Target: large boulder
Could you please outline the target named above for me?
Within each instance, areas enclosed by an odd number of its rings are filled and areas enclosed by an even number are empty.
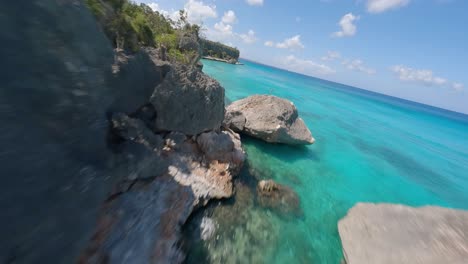
[[[236,101],[227,107],[224,124],[237,132],[242,133],[273,143],[279,143],[295,145],[313,144],[315,140],[302,119],[298,117],[298,111],[292,102],[278,97],[267,95],[254,95],[241,100]]]
[[[224,116],[224,90],[217,81],[204,74],[196,67],[182,66],[177,66],[172,69],[161,84],[157,86],[151,98],[151,103],[153,104],[157,114],[155,125],[155,129],[161,131],[177,131],[189,135],[196,135],[206,131],[217,129],[221,126]]]
[[[468,257],[468,211],[464,211],[431,206],[417,208],[393,204],[381,204],[359,203],[350,209],[346,217],[339,221],[338,228],[342,243],[345,260],[347,264],[428,264],[451,263],[458,264],[467,263]]]

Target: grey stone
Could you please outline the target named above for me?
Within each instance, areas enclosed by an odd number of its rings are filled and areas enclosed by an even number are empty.
[[[194,57],[190,58],[190,62],[194,65],[198,63],[201,57],[202,53],[201,45],[200,44],[198,35],[193,32],[188,31],[184,31],[179,37],[179,44],[178,42],[179,49],[186,52],[186,57],[187,55],[191,55]]]
[[[313,144],[315,140],[302,119],[298,117],[298,111],[292,102],[278,97],[267,95],[254,95],[241,100],[236,101],[227,107],[225,116],[224,125],[229,127],[237,132],[242,133],[273,143],[279,143],[295,145]]]
[[[151,98],[151,102],[156,110],[157,114],[156,122],[155,126],[157,130],[164,131],[176,131],[188,135],[195,135],[206,131],[218,129],[221,125],[224,117],[224,90],[217,81],[207,76],[195,67],[179,66],[172,69],[161,84],[157,86]]]
[[[457,210],[432,206],[428,206],[416,208],[397,204],[383,204],[357,203],[338,224],[338,228],[342,243],[345,260],[349,264],[434,264],[447,263],[460,264],[467,263],[468,257],[468,211]]]

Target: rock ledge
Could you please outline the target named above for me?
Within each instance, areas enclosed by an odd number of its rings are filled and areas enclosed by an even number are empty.
[[[468,263],[468,211],[457,210],[431,206],[417,208],[393,204],[381,204],[359,203],[349,210],[347,216],[340,220],[338,227],[343,247],[344,256],[347,264],[415,264],[420,263],[429,264],[450,263],[457,264]]]

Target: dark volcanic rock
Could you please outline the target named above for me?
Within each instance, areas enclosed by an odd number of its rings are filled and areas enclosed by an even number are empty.
[[[278,97],[267,95],[255,95],[234,102],[227,107],[224,125],[232,129],[237,132],[246,134],[263,140],[267,142],[288,144],[293,145],[300,145],[313,144],[315,140],[303,120],[299,118],[297,109],[292,102]]]
[[[348,214],[337,224],[343,247],[343,253],[347,264],[412,264],[467,263],[468,257],[468,211],[457,210],[432,206],[428,206],[417,208],[394,204],[381,204],[359,203],[348,211]]]
[[[303,214],[300,204],[300,200],[297,194],[293,190],[288,187],[281,185],[277,183],[272,180],[263,180],[258,183],[257,188],[258,197],[257,198],[258,203],[262,206],[270,209],[282,215],[287,215],[291,214],[297,216],[302,216]]]
[[[190,135],[195,135],[206,131],[219,129],[224,118],[224,90],[217,81],[207,76],[195,67],[179,66],[172,69],[161,84],[157,86],[151,98],[151,102],[154,106],[157,113],[155,129],[162,131],[175,131]]]

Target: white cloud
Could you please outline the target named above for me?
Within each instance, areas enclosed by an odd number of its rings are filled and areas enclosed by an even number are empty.
[[[298,58],[293,55],[290,55],[281,59],[279,62],[279,66],[292,71],[297,72],[308,75],[327,75],[335,73],[335,70],[324,64],[317,63],[311,60],[304,59]]]
[[[278,48],[295,50],[298,49],[303,49],[304,47],[300,39],[301,37],[300,35],[296,35],[292,37],[284,40],[283,42],[277,43],[276,42],[276,47]]]
[[[263,0],[246,0],[247,3],[252,6],[262,6],[263,4]]]
[[[231,25],[227,24],[224,24],[222,21],[214,24],[214,29],[220,33],[224,35],[228,35],[229,36],[233,34],[233,29]]]
[[[452,88],[456,91],[462,91],[464,89],[464,85],[461,83],[456,83],[456,82],[452,84]]]
[[[216,6],[213,6],[205,5],[202,1],[190,0],[185,4],[184,9],[187,13],[187,17],[189,22],[191,23],[200,24],[209,18],[215,18],[217,17]]]
[[[390,68],[392,72],[394,72],[401,81],[417,83],[427,86],[433,86],[446,87],[448,86],[456,91],[460,91],[464,89],[464,85],[460,83],[455,82],[451,83],[445,78],[441,77],[435,75],[432,70],[422,69],[415,69],[401,65],[397,65]]]
[[[353,36],[356,34],[357,30],[356,26],[354,23],[361,18],[358,16],[353,15],[352,13],[347,13],[349,14],[344,15],[339,22],[339,26],[341,27],[341,30],[332,34],[332,36],[338,37]]]
[[[251,44],[257,41],[257,39],[253,30],[249,30],[247,34],[240,34],[239,37],[245,42],[243,43]]]
[[[346,68],[350,70],[362,72],[367,74],[372,75],[376,73],[376,70],[372,68],[365,66],[364,62],[360,59],[355,59],[353,60],[346,60],[341,63],[346,67]]]
[[[329,51],[328,50],[327,55],[326,55],[321,58],[321,60],[326,61],[333,61],[333,60],[341,58],[341,56],[339,52],[333,51]]]
[[[268,47],[273,47],[274,46],[274,42],[272,41],[267,41],[263,44]]]
[[[394,9],[401,7],[403,7],[409,4],[410,0],[367,0],[367,11],[371,13],[381,13],[389,10]]]
[[[222,22],[227,24],[231,24],[235,22],[236,22],[237,18],[234,11],[230,10],[226,12],[225,12],[223,17],[222,18]]]
[[[146,4],[154,11],[160,12],[161,9],[160,8],[158,4],[153,2],[151,3]]]
[[[179,19],[179,11],[174,10],[170,11],[164,10],[156,3],[152,2],[152,3],[147,4],[153,11],[158,12],[165,17],[170,19],[175,20]]]

